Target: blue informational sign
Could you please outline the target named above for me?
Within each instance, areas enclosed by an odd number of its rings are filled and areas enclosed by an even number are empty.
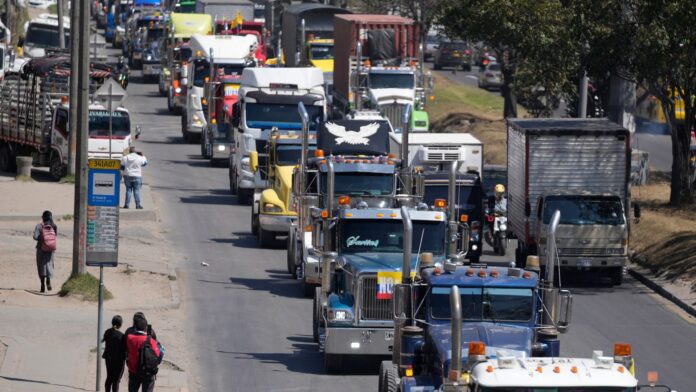
[[[120,186],[120,174],[119,170],[96,169],[89,170],[88,183],[88,205],[95,206],[119,206]]]
[[[90,266],[117,266],[118,262],[119,213],[120,185],[120,161],[111,159],[93,159],[89,161],[88,184],[86,243],[87,247],[86,264]]]

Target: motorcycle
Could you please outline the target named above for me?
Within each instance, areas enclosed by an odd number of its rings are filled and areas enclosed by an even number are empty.
[[[117,80],[119,84],[124,90],[127,88],[128,82],[128,73],[124,71],[121,71],[117,76]]]
[[[489,230],[486,236],[486,241],[493,249],[495,254],[502,256],[505,256],[509,240],[507,234],[507,217],[502,215],[496,214],[487,209],[486,210],[486,217],[488,224]]]

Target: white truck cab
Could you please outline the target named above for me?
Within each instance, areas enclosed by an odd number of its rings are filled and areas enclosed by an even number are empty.
[[[186,81],[187,87],[186,108],[182,118],[182,135],[186,141],[192,142],[199,138],[207,125],[207,102],[204,95],[205,84],[212,79],[211,75],[215,76],[219,72],[223,72],[227,75],[240,75],[246,67],[256,67],[255,53],[258,43],[255,35],[237,36],[223,36],[194,34],[190,41],[192,56],[187,72],[188,77]]]
[[[56,49],[60,47],[59,36],[59,21],[57,16],[52,14],[45,13],[25,23],[24,28],[25,36],[23,46],[24,56],[32,58],[45,57],[47,49]],[[69,46],[70,38],[70,21],[68,17],[63,17],[64,36],[66,47]]]
[[[258,153],[258,167],[265,167],[265,160],[267,156],[266,146],[271,132],[274,128],[280,131],[301,131],[302,123],[298,110],[298,103],[303,102],[308,112],[311,130],[316,130],[317,126],[326,118],[326,98],[323,74],[319,68],[299,68],[248,68],[243,71],[239,93],[240,117],[236,127],[234,152],[230,157],[230,186],[232,191],[238,194],[240,202],[250,203],[254,196],[254,190],[266,189],[266,175],[262,170],[252,171],[249,159],[251,150]]]

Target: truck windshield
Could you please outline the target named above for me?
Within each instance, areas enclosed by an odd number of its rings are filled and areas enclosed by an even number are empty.
[[[545,200],[543,223],[548,225],[555,210],[559,210],[561,214],[560,224],[573,225],[623,225],[625,222],[623,209],[621,201],[618,197],[588,196],[549,196]]]
[[[462,319],[472,321],[488,321],[493,322],[504,321],[527,322],[533,317],[534,303],[534,293],[532,289],[528,288],[484,287],[459,287],[462,309]],[[432,287],[430,295],[431,316],[436,319],[450,319],[450,287]]]
[[[155,41],[166,36],[166,30],[162,28],[156,28],[152,29],[148,29],[146,39],[148,43],[154,42]]]
[[[341,220],[339,231],[340,250],[345,253],[401,253],[403,249],[403,224],[401,220]],[[445,222],[431,222],[413,221],[413,240],[412,245],[414,254],[418,252],[430,252],[436,255],[444,255],[445,229]]]
[[[108,138],[109,134],[109,112],[106,110],[89,110],[89,131],[90,137],[104,138]],[[128,113],[121,111],[114,111],[111,118],[112,128],[112,137],[117,138],[123,138],[130,135],[130,121]]]
[[[59,47],[60,45],[58,37],[58,26],[45,25],[45,24],[30,23],[25,38],[25,44],[37,47],[45,48],[50,47]],[[66,28],[64,35],[65,42],[69,45],[70,39],[69,29]]]
[[[281,144],[277,146],[275,153],[275,161],[276,165],[283,166],[297,165],[299,163],[301,155],[302,147],[301,145],[285,145]],[[308,146],[308,156],[312,156],[316,146]]]
[[[203,87],[205,82],[205,78],[210,76],[210,65],[208,61],[199,59],[194,61],[194,79],[193,84],[197,87]],[[241,75],[245,66],[241,64],[229,64],[215,63],[215,70],[218,71],[223,68],[225,75]],[[215,71],[213,76],[219,76]]]
[[[457,208],[470,211],[480,209],[482,206],[482,194],[480,186],[458,186],[456,195],[457,201]],[[447,200],[449,196],[449,187],[441,185],[430,185],[426,184],[423,199],[424,202],[430,206],[433,206],[435,199],[443,199]]]
[[[392,174],[386,173],[347,172],[339,172],[335,174],[335,180],[334,191],[336,195],[361,196],[382,196],[391,195],[394,191],[394,178]],[[321,184],[327,184],[327,175],[324,171],[321,175]],[[322,193],[326,194],[326,189],[322,189]]]
[[[328,60],[334,58],[333,51],[333,45],[319,44],[312,44],[311,47],[311,59],[316,60]]]
[[[485,392],[635,392],[637,389],[630,387],[553,387],[483,387],[479,387],[476,391]]]
[[[415,78],[413,73],[387,73],[375,72],[369,74],[369,84],[370,88],[377,89],[393,88],[396,89],[413,89],[415,84]]]
[[[291,129],[300,130],[302,122],[301,118],[298,112],[297,104],[278,104],[256,103],[246,103],[244,106],[246,125],[250,128],[269,128],[276,126],[280,129]],[[323,111],[321,106],[307,105],[306,109],[308,113],[310,121],[310,130],[316,130],[318,125],[323,119]]]

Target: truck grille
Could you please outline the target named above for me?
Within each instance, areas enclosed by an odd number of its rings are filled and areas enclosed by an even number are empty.
[[[560,256],[603,256],[620,255],[623,251],[620,249],[594,248],[559,248],[558,251]]]
[[[393,128],[402,128],[402,121],[403,113],[405,109],[405,105],[396,103],[386,104],[380,106],[380,110],[383,115],[389,120]]]
[[[383,300],[377,299],[377,276],[367,276],[360,279],[361,287],[361,296],[360,303],[361,307],[360,312],[360,320],[383,321],[392,321],[392,300],[390,299]]]

